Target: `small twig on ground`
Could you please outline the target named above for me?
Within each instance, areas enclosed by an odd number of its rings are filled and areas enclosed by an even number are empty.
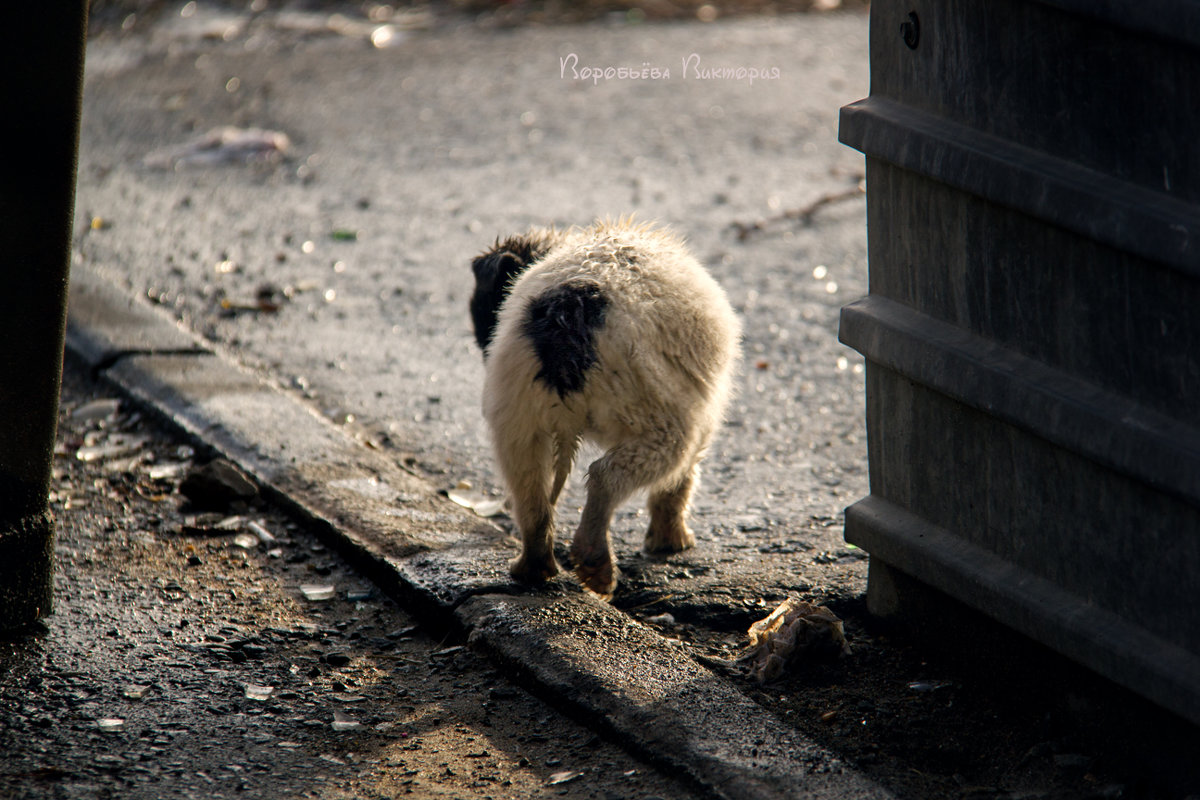
[[[667,593],[667,594],[659,596],[647,602],[634,606],[621,608],[626,613],[640,610],[663,603],[681,596],[677,593]]]
[[[735,221],[730,225],[737,233],[738,241],[744,241],[753,233],[763,231],[773,223],[789,220],[800,220],[804,226],[810,226],[816,213],[825,206],[859,197],[865,193],[865,188],[861,182],[852,188],[837,192],[826,193],[808,204],[799,208],[787,210],[780,214],[749,223]]]

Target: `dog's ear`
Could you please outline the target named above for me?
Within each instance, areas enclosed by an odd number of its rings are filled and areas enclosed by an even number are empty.
[[[500,308],[507,297],[513,281],[527,266],[524,260],[510,250],[498,249],[479,256],[471,263],[477,285],[470,301],[470,308],[476,340],[485,355],[494,333]]]
[[[475,277],[477,290],[482,289],[486,291],[504,291],[507,285],[513,277],[523,271],[526,265],[519,256],[508,250],[487,252],[473,260],[472,267]]]

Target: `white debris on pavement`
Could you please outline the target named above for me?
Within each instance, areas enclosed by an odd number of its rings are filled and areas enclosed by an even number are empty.
[[[448,499],[460,506],[471,510],[479,516],[484,517],[493,517],[505,512],[507,497],[497,498],[477,491],[473,491],[470,483],[466,481],[460,481],[456,487],[447,492]]]
[[[286,154],[291,145],[289,137],[282,132],[256,128],[240,128],[232,126],[223,126],[211,130],[207,133],[183,145],[159,150],[144,157],[144,164],[149,167],[161,169],[174,169],[274,161]]]

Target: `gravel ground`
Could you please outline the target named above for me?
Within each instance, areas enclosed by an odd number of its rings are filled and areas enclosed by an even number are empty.
[[[69,368],[64,385],[52,505],[58,521],[56,611],[30,636],[0,643],[0,798],[379,798],[400,796],[482,798],[566,797],[571,798],[692,797],[692,792],[567,719],[507,680],[445,631],[425,629],[305,531],[257,498],[212,512],[192,511],[177,487],[201,458],[114,399]],[[275,537],[265,544],[257,529]]]

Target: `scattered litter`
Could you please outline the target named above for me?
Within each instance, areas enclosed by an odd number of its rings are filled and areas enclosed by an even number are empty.
[[[433,15],[420,9],[408,10],[396,9],[385,15],[373,13],[369,20],[357,19],[338,13],[329,15],[317,12],[287,11],[278,12],[273,22],[277,29],[312,37],[325,34],[333,34],[351,38],[367,39],[375,49],[384,49],[396,46],[407,38],[408,31],[427,28],[432,25]]]
[[[140,452],[148,443],[148,437],[133,434],[113,433],[91,444],[80,447],[76,452],[76,458],[80,461],[87,463],[127,456]]]
[[[504,512],[506,498],[496,498],[480,492],[471,491],[471,483],[461,480],[455,489],[447,491],[447,497],[456,504],[472,511],[482,517],[491,517],[496,516]]]
[[[115,417],[119,409],[120,401],[114,398],[101,398],[84,404],[76,408],[71,414],[71,420],[87,423],[103,420],[110,420]]]
[[[159,150],[148,155],[143,159],[146,166],[159,169],[173,169],[279,161],[291,147],[289,138],[282,132],[256,128],[245,129],[232,126],[213,128],[207,133],[183,145]]]
[[[915,681],[908,683],[908,690],[919,693],[927,693],[936,691],[945,688],[950,687],[952,684],[946,681],[933,681],[924,680],[920,681]]]
[[[825,656],[851,653],[845,638],[842,621],[824,606],[818,606],[796,598],[788,598],[767,617],[754,623],[749,629],[750,648],[744,658],[751,661],[750,672],[761,684],[778,678],[790,662],[801,656]]]
[[[172,481],[182,477],[190,465],[186,462],[164,462],[150,465],[147,467],[147,474],[150,480],[155,481]]]
[[[347,703],[355,703],[367,700],[365,696],[346,693],[333,693],[330,697],[338,702]]]
[[[153,454],[148,451],[139,451],[130,456],[126,457],[108,460],[104,462],[104,468],[106,472],[114,474],[121,473],[132,473]]]
[[[280,289],[271,284],[262,284],[256,289],[254,299],[250,301],[241,301],[223,297],[218,304],[224,317],[234,317],[243,312],[276,314],[290,298],[285,289]]]
[[[249,533],[238,533],[233,540],[233,544],[237,547],[248,550],[256,548],[260,543],[259,538],[253,534]]]
[[[265,526],[262,522],[251,520],[246,525],[247,529],[256,536],[259,541],[264,545],[269,545],[276,542],[276,538]]]
[[[339,711],[334,711],[334,720],[330,726],[336,731],[342,731],[355,730],[362,727],[361,723],[343,712]]]
[[[127,699],[137,701],[142,700],[152,687],[150,685],[130,684],[123,687],[122,692],[122,696]]]
[[[348,229],[334,229],[330,234],[330,238],[336,241],[357,241],[358,237],[358,233],[356,230]]]
[[[118,732],[122,730],[126,720],[119,718],[102,718],[97,721],[97,726],[101,732],[111,733],[112,732]]]
[[[356,589],[352,590],[347,590],[345,596],[348,601],[355,602],[360,602],[368,600],[372,598],[374,593],[371,589]]]
[[[403,32],[398,30],[395,25],[385,24],[377,27],[372,31],[369,38],[373,46],[378,49],[384,49],[396,46],[404,39]]]
[[[180,532],[189,536],[212,536],[240,532],[246,523],[246,517],[238,515],[228,516],[215,512],[207,512],[186,517]]]
[[[673,615],[669,613],[664,613],[653,616],[647,617],[644,622],[658,625],[667,626],[672,626],[676,624],[676,621]]]
[[[568,770],[554,773],[550,775],[546,785],[551,786],[565,784],[583,777],[583,772]]]
[[[301,592],[307,600],[316,602],[332,600],[335,596],[335,587],[331,585],[304,584],[299,587]]]
[[[267,685],[246,684],[244,692],[245,698],[257,701],[264,701],[270,698],[275,691],[275,687]]]

